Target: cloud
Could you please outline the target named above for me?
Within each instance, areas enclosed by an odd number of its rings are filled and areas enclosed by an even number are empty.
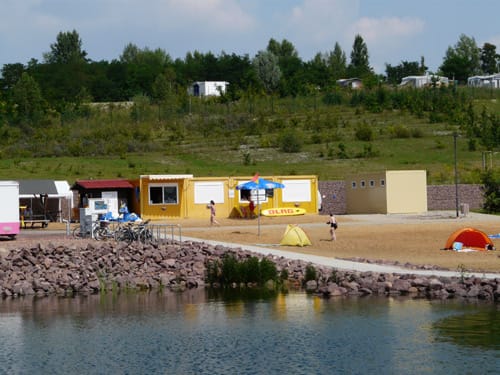
[[[359,9],[359,0],[305,0],[299,5],[293,7],[288,15],[288,19],[286,23],[286,33],[296,40],[302,50],[306,50],[320,52],[322,47],[326,45],[331,45],[331,50],[337,41],[341,43],[346,42],[344,32],[356,19]]]
[[[351,28],[351,34],[357,34],[361,35],[367,44],[383,45],[388,43],[393,44],[399,44],[424,31],[425,22],[418,18],[405,17],[405,18],[394,17],[384,18],[369,18],[365,17],[358,20]]]
[[[422,19],[413,17],[396,17],[374,18],[363,17],[356,21],[350,28],[349,33],[353,36],[357,34],[361,35],[369,50],[370,63],[377,73],[384,71],[384,64],[390,60],[390,56],[398,55],[400,59],[406,59],[408,54],[415,54],[411,46],[413,45],[412,41],[425,31],[425,23]]]

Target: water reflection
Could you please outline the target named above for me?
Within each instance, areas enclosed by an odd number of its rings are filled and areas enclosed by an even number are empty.
[[[494,373],[499,354],[498,309],[487,306],[403,298],[334,298],[327,300],[301,293],[286,294],[263,290],[251,290],[244,293],[232,290],[194,290],[179,294],[168,291],[157,293],[128,293],[68,298],[21,299],[0,301],[0,362],[5,373],[66,373],[93,374],[98,373],[251,374],[287,372],[291,374],[369,373],[404,374]],[[477,337],[464,340],[464,323]],[[463,359],[466,355],[468,360],[465,365]]]
[[[433,328],[436,332],[436,341],[449,342],[462,346],[496,350],[500,350],[500,306],[493,306],[485,311],[473,312],[447,317],[438,321],[433,324]]]

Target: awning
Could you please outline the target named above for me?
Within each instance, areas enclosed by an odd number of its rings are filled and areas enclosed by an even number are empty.
[[[54,198],[65,197],[67,198],[72,196],[72,193],[70,189],[67,181],[41,180],[19,180],[19,198],[31,198],[35,196],[47,194],[49,197]]]
[[[20,196],[26,195],[30,196],[44,194],[53,194],[57,195],[58,191],[54,180],[19,180],[19,192]]]
[[[72,187],[73,190],[78,190],[79,188],[88,189],[133,189],[134,187],[128,180],[122,179],[109,179],[105,180],[77,180],[75,184]]]
[[[140,175],[141,179],[146,178],[152,181],[165,180],[171,180],[188,179],[192,179],[194,175],[190,174],[169,174],[167,175]]]

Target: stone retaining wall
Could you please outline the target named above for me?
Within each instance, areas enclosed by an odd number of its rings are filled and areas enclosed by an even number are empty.
[[[337,215],[347,214],[346,197],[346,190],[345,181],[319,181],[319,190],[322,197],[322,208],[321,213],[326,214],[333,213]],[[440,210],[456,210],[456,189],[455,185],[429,185],[427,189],[428,211]],[[458,184],[459,209],[462,203],[468,204],[470,210],[473,210],[482,208],[484,198],[483,197],[482,185],[474,184]]]
[[[0,295],[4,298],[14,298],[22,296],[32,296],[92,294],[130,290],[156,290],[162,288],[178,291],[205,286],[206,266],[211,262],[220,261],[229,251],[239,260],[255,257],[262,259],[262,255],[237,248],[233,249],[218,245],[214,246],[205,243],[187,241],[180,243],[163,242],[155,245],[131,244],[112,242],[92,242],[84,244],[58,244],[51,243],[11,250],[0,258]],[[312,265],[303,261],[269,255],[265,257],[275,263],[279,275],[286,269],[289,278],[284,282],[290,287],[305,288],[324,297],[340,296],[385,295],[407,295],[441,299],[456,298],[481,299],[491,301],[500,301],[500,279],[490,280],[466,276],[466,270],[461,277],[425,277],[408,274],[342,271],[322,266]],[[315,268],[316,280],[304,280],[311,266]]]

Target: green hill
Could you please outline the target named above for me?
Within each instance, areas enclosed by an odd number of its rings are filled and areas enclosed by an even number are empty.
[[[448,88],[401,91],[386,89],[337,92],[312,97],[286,98],[250,97],[232,103],[221,99],[193,99],[188,103],[169,103],[153,104],[135,101],[132,106],[106,105],[84,105],[28,128],[1,126],[0,179],[63,179],[71,182],[77,179],[135,178],[142,174],[164,174],[189,173],[199,176],[251,175],[256,172],[265,175],[317,174],[321,180],[340,180],[353,173],[391,169],[424,169],[428,171],[428,184],[454,183],[455,154],[454,137],[456,133],[456,155],[458,174],[461,183],[478,183],[484,165],[497,167],[496,154],[500,140],[499,134],[500,90],[479,92]]]

